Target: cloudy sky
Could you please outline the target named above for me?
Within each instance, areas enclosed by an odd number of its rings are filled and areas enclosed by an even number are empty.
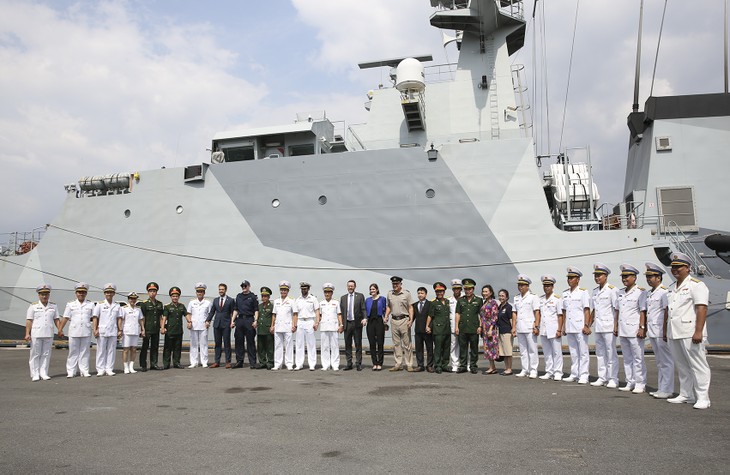
[[[81,176],[185,165],[209,160],[206,150],[215,131],[291,123],[297,112],[326,110],[329,118],[354,123],[366,121],[365,93],[383,80],[384,70],[358,71],[357,62],[431,52],[438,63],[457,60],[454,47],[441,48],[441,31],[429,26],[430,2],[426,0],[269,0],[265,2],[221,0],[210,2],[187,0],[67,1],[0,0],[0,162],[4,171],[0,174],[0,233],[28,230],[52,221],[65,197],[62,185],[76,181]],[[638,0],[583,0],[580,5],[562,146],[590,145],[599,189],[605,201],[616,202],[622,196],[627,138],[626,117],[631,108],[638,8]],[[721,92],[723,88],[723,0],[704,0],[700,2],[670,2],[654,87],[655,95]],[[550,0],[544,8],[552,151],[559,145],[577,0]],[[645,30],[640,103],[648,96],[663,0],[645,0]],[[513,59],[530,69],[534,61],[530,44]],[[531,40],[534,23],[530,19],[527,38]],[[531,17],[532,1],[527,1],[526,17]],[[546,141],[541,137],[539,147],[544,153]]]

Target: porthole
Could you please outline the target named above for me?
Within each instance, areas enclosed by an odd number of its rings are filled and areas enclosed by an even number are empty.
[[[435,190],[428,188],[430,189],[427,189],[425,194],[427,198],[434,198],[435,194]]]
[[[273,208],[278,208],[280,205],[280,201],[278,199],[274,199],[271,204]]]
[[[131,210],[127,209],[124,212],[124,214],[125,218],[129,218],[131,215]]]
[[[181,214],[183,211],[183,207],[180,205],[179,204],[176,208],[176,212],[177,214]]]
[[[321,205],[325,205],[327,202],[327,198],[325,195],[321,195],[318,199],[319,204]]]

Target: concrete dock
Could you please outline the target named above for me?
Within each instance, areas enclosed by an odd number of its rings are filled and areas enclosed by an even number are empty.
[[[30,382],[27,349],[0,349],[0,398],[2,433],[0,470],[4,473],[35,472],[58,473],[299,473],[406,472],[417,473],[610,473],[727,473],[730,461],[730,358],[722,355],[708,357],[712,368],[711,409],[698,411],[686,404],[670,404],[652,397],[575,384],[481,374],[487,365],[481,360],[480,374],[389,373],[392,357],[387,355],[384,372],[372,372],[368,356],[364,371],[273,371],[242,369],[175,369],[125,375],[66,379],[66,350],[53,349],[50,381]],[[657,376],[653,357],[647,356],[649,390],[655,390]],[[591,357],[591,375],[595,375],[595,357]],[[117,368],[121,368],[121,352],[117,352]]]

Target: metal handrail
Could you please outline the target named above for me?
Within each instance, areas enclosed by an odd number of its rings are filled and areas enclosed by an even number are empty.
[[[666,224],[667,231],[667,235],[675,246],[679,252],[681,252],[689,256],[693,262],[692,270],[699,274],[708,274],[714,277],[715,275],[695,248],[676,222],[672,220]]]

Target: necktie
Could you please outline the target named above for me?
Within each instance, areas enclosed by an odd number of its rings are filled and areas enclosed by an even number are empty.
[[[223,300],[224,302],[223,298],[219,298],[220,306],[220,310],[223,310]]]
[[[419,313],[421,313],[423,309],[423,302],[421,302],[423,301],[419,302]]]
[[[353,298],[353,294],[349,294],[348,309],[348,320],[354,320],[354,311]]]

